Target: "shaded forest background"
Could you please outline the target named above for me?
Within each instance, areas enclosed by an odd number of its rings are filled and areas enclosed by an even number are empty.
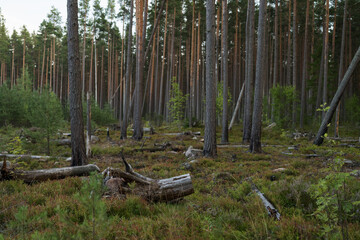
[[[355,0],[349,0],[344,26],[344,1],[336,0],[329,1],[328,62],[327,78],[324,73],[322,56],[326,56],[323,47],[327,14],[325,1],[309,1],[308,32],[307,41],[305,41],[305,33],[307,0],[298,0],[294,9],[294,1],[268,1],[266,12],[265,46],[266,70],[263,78],[263,120],[273,120],[283,127],[305,127],[319,122],[321,112],[316,109],[325,108],[324,103],[330,101],[337,88],[339,71],[342,28],[346,25],[343,66],[345,70],[350,63],[360,41],[360,3]],[[147,13],[145,44],[146,57],[143,63],[144,75],[141,82],[143,90],[142,116],[149,120],[172,122],[175,118],[169,111],[174,92],[171,87],[176,83],[186,99],[182,117],[187,125],[204,122],[205,100],[205,1],[169,1],[151,1],[145,9]],[[129,59],[127,55],[131,0],[119,1],[121,8],[116,10],[114,0],[109,0],[107,8],[101,8],[98,0],[91,7],[88,0],[81,0],[79,4],[81,71],[83,97],[87,91],[92,93],[93,100],[100,109],[107,109],[121,124],[127,111],[132,118],[133,95],[135,86],[136,37],[133,26],[132,43]],[[5,17],[0,16],[0,58],[1,66],[0,125],[8,124],[21,125],[24,121],[11,115],[6,109],[17,104],[9,102],[9,94],[24,96],[13,91],[36,91],[41,92],[48,87],[58,98],[63,106],[67,105],[69,87],[67,71],[67,35],[64,20],[56,8],[51,8],[47,18],[40,25],[38,31],[30,33],[24,26],[19,32],[15,30],[11,33],[7,30]],[[228,35],[226,39],[228,48],[229,116],[233,111],[245,79],[246,49],[246,28],[248,1],[228,1]],[[351,80],[343,98],[339,120],[358,124],[360,111],[359,86],[359,69],[357,69]],[[223,68],[221,51],[222,41],[222,6],[218,0],[216,6],[215,76],[218,90],[218,96],[222,97]],[[126,73],[128,65],[130,74],[130,106],[125,106]],[[161,9],[161,17],[152,39],[150,39],[156,19]],[[244,105],[243,100],[238,111],[237,120],[243,119]],[[119,29],[115,22],[119,19],[124,22],[124,29]],[[258,7],[255,3],[255,26],[257,26]],[[257,41],[253,41],[254,57],[255,63]],[[220,124],[222,110],[218,110],[218,124]],[[222,107],[222,100],[218,100],[219,109]]]

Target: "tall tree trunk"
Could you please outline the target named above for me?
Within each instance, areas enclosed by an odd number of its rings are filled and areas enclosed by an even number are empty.
[[[222,123],[222,130],[221,143],[224,144],[228,142],[228,45],[227,41],[228,35],[228,17],[227,0],[223,0],[222,3],[222,59],[222,66],[223,72],[222,70],[223,92],[223,102]],[[234,68],[236,69],[236,65]]]
[[[194,80],[195,74],[195,70],[194,66],[195,62],[195,40],[196,42],[195,33],[195,22],[196,24],[195,17],[195,0],[193,0],[192,7],[193,5],[192,14],[192,21],[191,40],[191,49],[190,66],[190,70],[189,95],[189,126],[191,129],[192,125],[192,121],[194,109],[194,84],[195,78]]]
[[[305,33],[303,59],[303,70],[302,74],[301,93],[301,104],[300,123],[300,127],[302,130],[304,126],[305,106],[305,96],[306,88],[307,70],[307,66],[308,42],[308,28],[309,16],[310,0],[307,0],[306,14],[305,27]]]
[[[104,85],[105,85],[104,82],[105,81],[104,78],[104,46],[102,46],[102,50],[101,65],[101,69],[100,86],[100,108],[103,109],[104,105],[104,90],[105,92]]]
[[[294,0],[293,9],[293,77],[293,81],[294,93],[296,97],[297,91],[297,70],[298,66],[297,61],[297,27],[298,29],[297,20],[297,4],[296,0]],[[293,101],[292,118],[292,123],[294,127],[296,123],[296,110],[297,106],[296,101]]]
[[[252,121],[251,137],[250,146],[250,151],[253,153],[261,153],[261,141],[262,107],[262,93],[263,81],[262,79],[264,75],[265,67],[264,65],[265,61],[265,53],[263,50],[265,46],[265,40],[266,42],[265,36],[266,12],[266,8],[267,0],[260,0],[259,16],[258,23],[258,35],[257,52],[256,73],[255,80],[254,101],[254,105]]]
[[[252,91],[254,60],[254,54],[253,50],[254,44],[254,17],[255,5],[254,0],[249,0],[248,3],[247,27],[246,38],[246,53],[245,82],[246,80],[245,87],[245,104],[244,115],[243,138],[243,143],[250,143],[252,124]]]
[[[136,39],[137,43],[136,50],[136,71],[135,88],[136,92],[135,93],[134,116],[134,131],[133,138],[136,140],[141,140],[143,136],[142,124],[141,121],[142,99],[142,91],[143,69],[143,42],[144,38],[143,33],[144,29],[144,0],[136,0]]]
[[[123,119],[121,129],[121,139],[126,139],[127,137],[128,118],[128,114],[130,95],[130,85],[131,65],[131,56],[132,36],[133,15],[133,9],[134,7],[133,0],[131,0],[130,13],[129,20],[130,18],[128,33],[127,47],[126,60],[126,68],[125,79],[126,77],[125,88],[124,106]]]
[[[340,59],[339,65],[338,82],[339,86],[341,82],[341,79],[343,78],[344,66],[344,61],[345,43],[346,25],[346,21],[347,15],[346,17],[347,12],[348,0],[345,0],[344,12],[343,17],[342,36],[341,40]],[[335,128],[335,137],[339,137],[339,128],[340,110],[341,104],[339,103],[336,111]]]
[[[91,47],[90,62],[89,79],[89,84],[88,91],[90,94],[90,98],[92,94],[93,89],[92,91],[92,85],[93,85],[92,81],[93,77],[92,79],[93,72],[92,74],[93,70],[92,72],[93,66],[93,61],[94,45],[94,37],[92,37]]]
[[[324,136],[327,131],[329,123],[330,123],[333,116],[335,112],[342,95],[343,95],[345,88],[349,82],[351,77],[355,70],[360,60],[360,47],[359,47],[346,72],[333,98],[331,102],[329,110],[326,112],[325,116],[322,121],[321,125],[314,141],[314,144],[319,145],[321,145],[324,139]]]
[[[323,96],[322,101],[323,99],[323,104],[327,103],[327,93],[328,75],[328,56],[329,42],[328,44],[329,36],[328,30],[329,28],[329,0],[326,0],[326,4],[325,11],[326,9],[325,18],[325,26],[324,30],[325,38],[325,42],[324,49],[325,47],[324,54],[324,71],[323,90]],[[325,111],[323,111],[322,116],[323,119],[325,116]]]
[[[85,12],[84,20],[84,24],[83,31],[84,29],[83,42],[83,48],[82,65],[82,69],[81,73],[82,79],[82,93],[84,97],[85,95],[85,64],[86,48],[86,14]]]
[[[197,54],[196,63],[197,67],[196,74],[197,92],[197,97],[196,104],[197,102],[196,111],[196,116],[198,120],[201,118],[201,103],[200,84],[200,70],[201,60],[200,62],[201,54],[201,24],[201,15],[199,10],[198,15],[198,27],[197,46]]]
[[[274,30],[275,40],[274,45],[275,43],[274,52],[274,59],[273,78],[272,88],[276,87],[276,85],[278,81],[278,52],[279,54],[278,45],[279,36],[278,33],[278,0],[276,0],[275,3],[275,15]],[[274,107],[275,103],[274,101],[274,97],[272,97],[271,112],[271,121],[274,122],[274,111],[275,111]]]
[[[94,33],[94,49],[95,47],[94,52],[94,72],[95,90],[94,88],[95,94],[95,103],[98,104],[99,104],[98,97],[98,81],[97,64],[97,54],[96,41],[96,37]]]
[[[25,90],[25,61],[26,45],[26,40],[24,37],[23,42],[23,65],[22,63],[23,67],[22,79],[23,83],[22,81],[23,86],[22,86]]]
[[[216,87],[214,75],[214,65],[215,57],[214,53],[215,41],[215,21],[214,17],[215,11],[215,7],[214,0],[207,0],[206,3],[206,66],[206,108],[205,125],[204,144],[204,148],[203,152],[205,156],[211,157],[215,156],[217,151],[216,146],[216,118],[213,116],[216,116],[216,104],[215,100],[216,96]]]
[[[163,105],[163,98],[164,88],[163,90],[164,82],[164,77],[165,63],[166,45],[167,27],[168,9],[168,0],[166,3],[166,10],[165,21],[164,40],[163,52],[162,63],[160,80],[159,93],[159,97],[158,114],[160,114],[160,116],[163,112],[162,113]]]
[[[337,0],[335,0],[334,13],[334,18],[333,29],[332,44],[332,50],[331,55],[332,53],[332,58],[336,57],[335,56],[335,43],[336,27],[336,18],[337,4]]]
[[[81,84],[80,79],[81,75],[80,68],[79,37],[78,32],[78,4],[77,0],[67,0],[67,9],[68,15],[67,19],[68,25],[67,24],[68,34],[68,67],[69,71],[70,91],[69,95],[70,101],[70,108],[71,130],[71,138],[72,158],[71,165],[74,166],[84,165],[87,164],[87,159],[85,150],[84,131],[84,127],[82,113],[81,88]]]
[[[289,0],[288,3],[288,10],[289,8],[288,15],[288,35],[287,48],[288,46],[287,53],[287,66],[286,85],[289,86],[291,85],[291,0]]]

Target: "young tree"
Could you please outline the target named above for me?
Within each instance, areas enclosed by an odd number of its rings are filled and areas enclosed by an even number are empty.
[[[262,77],[264,76],[265,66],[265,52],[263,51],[265,44],[265,35],[266,13],[266,8],[267,0],[260,0],[259,16],[258,23],[258,31],[257,54],[256,71],[255,80],[254,101],[254,105],[252,121],[251,137],[250,146],[250,151],[253,153],[261,153],[261,129],[262,119],[261,121],[262,115],[262,97],[263,99],[262,92],[263,84]]]
[[[214,76],[214,65],[215,57],[214,53],[215,43],[215,20],[214,16],[215,12],[215,7],[214,0],[207,0],[206,3],[206,108],[205,125],[204,144],[204,148],[203,152],[205,156],[211,157],[215,156],[217,151],[216,146],[216,101],[216,84]]]
[[[67,0],[67,9],[68,15],[67,19],[68,43],[68,59],[69,81],[70,118],[71,122],[71,139],[72,157],[71,166],[78,166],[83,165],[87,163],[87,159],[85,147],[84,132],[84,126],[82,114],[81,85],[80,59],[79,46],[78,19],[78,4],[77,0]]]
[[[223,0],[222,3],[222,59],[222,64],[223,94],[223,102],[222,123],[222,132],[221,143],[227,143],[228,141],[228,46],[227,42],[228,34],[228,17],[227,0]]]

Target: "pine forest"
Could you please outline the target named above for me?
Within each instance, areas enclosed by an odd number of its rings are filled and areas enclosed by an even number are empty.
[[[20,29],[10,28],[0,5],[0,239],[360,239],[360,0],[84,0],[68,0],[61,3],[67,10],[64,14],[53,5],[35,31],[29,31],[25,21]]]

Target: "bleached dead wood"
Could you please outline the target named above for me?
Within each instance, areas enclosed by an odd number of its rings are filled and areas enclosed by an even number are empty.
[[[170,178],[158,180],[146,177],[134,171],[133,170],[130,164],[127,163],[123,157],[123,161],[125,165],[125,171],[120,169],[108,168],[104,171],[103,170],[103,175],[107,175],[109,179],[109,177],[119,178],[124,180],[122,185],[116,188],[119,194],[125,194],[130,193],[141,196],[143,198],[149,201],[156,202],[167,202],[179,199],[188,195],[194,193],[194,191],[190,174],[186,174]],[[136,184],[135,188],[130,188],[127,184],[135,182]]]
[[[267,199],[260,191],[257,187],[252,181],[251,179],[248,179],[251,185],[253,191],[259,196],[263,203],[263,204],[267,211],[269,216],[270,216],[278,220],[280,220],[281,215],[280,214],[278,211]]]
[[[93,164],[89,164],[89,165],[70,167],[59,168],[45,169],[26,171],[7,169],[2,169],[2,173],[0,177],[0,180],[9,179],[22,180],[27,183],[31,183],[36,182],[49,180],[60,179],[67,177],[76,176],[86,176],[95,171],[100,172],[100,170],[97,166]]]

